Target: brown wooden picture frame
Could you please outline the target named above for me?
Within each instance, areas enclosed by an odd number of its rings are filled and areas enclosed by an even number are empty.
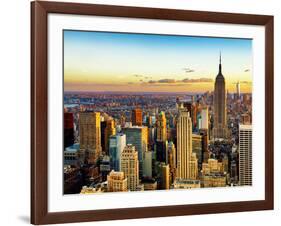
[[[196,11],[167,9],[131,7],[104,5],[36,1],[31,3],[31,224],[44,224],[110,220],[154,217],[175,216],[197,214],[220,213],[243,211],[270,210],[273,209],[274,198],[273,177],[273,145],[274,139],[273,122],[274,94],[273,67],[273,16],[224,13]],[[49,13],[104,16],[113,17],[157,19],[165,20],[207,22],[216,23],[238,24],[251,25],[261,25],[265,27],[265,121],[265,200],[233,202],[183,205],[133,208],[63,212],[48,212],[48,114],[48,82],[47,63],[47,31],[48,21],[47,17]]]

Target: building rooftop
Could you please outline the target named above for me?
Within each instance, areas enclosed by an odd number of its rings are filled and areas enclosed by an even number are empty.
[[[239,124],[239,129],[246,129],[251,130],[252,129],[252,125],[250,124]]]
[[[76,143],[71,146],[65,148],[65,151],[70,152],[77,152],[80,148],[80,144],[78,143]]]
[[[200,184],[200,180],[185,179],[181,178],[176,178],[174,183],[177,184]]]

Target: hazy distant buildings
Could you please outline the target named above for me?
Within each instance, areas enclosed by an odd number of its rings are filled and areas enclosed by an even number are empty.
[[[132,125],[135,126],[142,126],[142,110],[138,108],[137,108],[133,110],[132,113]]]
[[[252,125],[241,125],[240,123],[239,128],[239,181],[240,185],[252,185]]]
[[[124,172],[125,176],[127,179],[128,186],[128,190],[133,191],[137,190],[139,183],[139,170],[138,153],[133,145],[129,144],[127,145],[126,145],[121,154],[121,171]]]
[[[236,84],[236,99],[239,100],[240,98],[240,84],[239,80]]]
[[[126,123],[126,116],[123,114],[121,114],[120,119],[120,123],[121,127],[124,127]]]
[[[101,154],[101,138],[100,117],[100,113],[98,112],[80,112],[79,118],[80,138],[80,149],[88,152],[89,163],[96,163],[96,162]]]
[[[118,134],[110,136],[109,141],[109,152],[111,169],[115,170],[116,171],[120,171],[120,157],[123,150],[126,145],[126,135],[124,134]]]
[[[225,80],[223,75],[222,73],[221,58],[220,56],[219,71],[219,72],[216,78],[215,84],[214,95],[214,123],[213,134],[214,138],[226,138],[228,134],[227,131],[227,121],[226,100],[226,95]]]

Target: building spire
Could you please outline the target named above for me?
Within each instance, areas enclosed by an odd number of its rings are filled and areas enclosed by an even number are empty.
[[[222,74],[222,70],[221,61],[221,50],[220,52],[219,65],[219,74]]]

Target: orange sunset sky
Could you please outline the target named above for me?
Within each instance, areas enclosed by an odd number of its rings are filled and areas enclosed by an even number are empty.
[[[219,57],[220,51],[222,54],[222,69],[226,82],[226,86],[229,92],[235,92],[235,82],[240,81],[241,92],[251,92],[252,86],[252,41],[249,39],[239,39],[162,35],[120,33],[100,32],[72,31],[65,30],[64,35],[64,91],[122,91],[145,92],[198,92],[213,91],[215,78],[218,72]]]

